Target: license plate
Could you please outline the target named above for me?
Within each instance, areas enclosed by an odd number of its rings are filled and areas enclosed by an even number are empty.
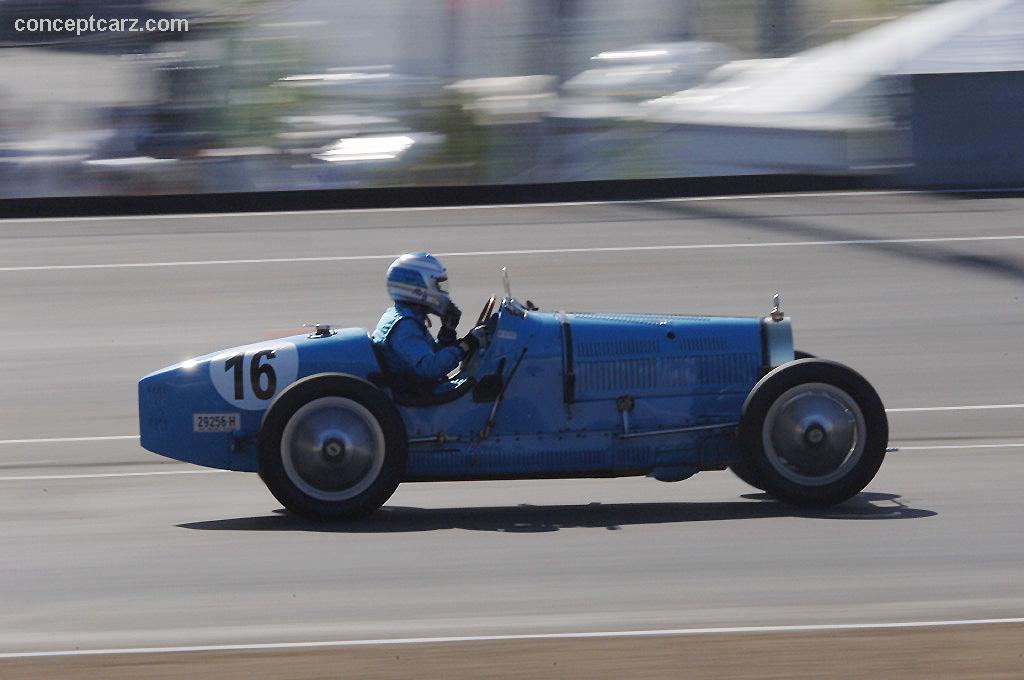
[[[240,413],[193,413],[193,431],[198,433],[221,432],[231,432],[240,429]]]

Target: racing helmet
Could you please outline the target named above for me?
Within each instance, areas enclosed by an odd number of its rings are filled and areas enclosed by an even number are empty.
[[[390,265],[386,277],[388,293],[394,301],[411,303],[424,306],[437,315],[441,315],[449,305],[449,295],[447,285],[447,271],[437,258],[427,252],[414,252],[402,255]]]

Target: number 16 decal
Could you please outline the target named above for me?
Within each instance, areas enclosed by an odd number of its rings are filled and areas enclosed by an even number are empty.
[[[286,342],[279,342],[272,345],[257,345],[241,347],[214,358],[210,363],[210,378],[221,397],[233,405],[247,410],[258,410],[266,408],[267,404],[279,391],[295,380],[297,373],[297,353],[294,344]]]
[[[252,355],[249,369],[250,383],[253,393],[258,399],[267,400],[274,396],[276,391],[277,379],[275,371],[269,363],[260,365],[264,359],[270,360],[276,358],[276,350],[271,349],[259,351]],[[245,357],[245,353],[239,353],[225,360],[224,371],[234,371],[233,387],[235,400],[241,400],[245,398],[243,381],[243,366]],[[261,380],[266,375],[266,387],[262,387]]]

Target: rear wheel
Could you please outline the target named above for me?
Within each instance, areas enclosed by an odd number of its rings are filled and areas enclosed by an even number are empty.
[[[860,492],[874,477],[883,459],[888,438],[888,425],[883,405],[876,392],[862,376],[838,363],[814,359],[801,359],[776,368],[757,384],[744,404],[739,431],[743,459],[739,465],[756,480],[760,488],[783,501],[806,507],[827,507],[841,502]]]
[[[385,394],[369,383],[353,376],[325,374],[300,380],[282,393],[268,411],[259,436],[259,473],[271,492],[288,510],[307,518],[317,520],[355,518],[373,512],[392,495],[404,473],[407,455],[406,431],[400,416]]]

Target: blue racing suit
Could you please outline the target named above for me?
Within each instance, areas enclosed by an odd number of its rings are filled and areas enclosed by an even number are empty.
[[[427,328],[426,311],[416,306],[397,302],[385,311],[371,337],[373,343],[377,347],[386,371],[409,381],[410,386],[416,385],[430,390],[447,379],[447,374],[455,368],[464,357],[464,352],[457,344],[445,345],[434,339]]]

